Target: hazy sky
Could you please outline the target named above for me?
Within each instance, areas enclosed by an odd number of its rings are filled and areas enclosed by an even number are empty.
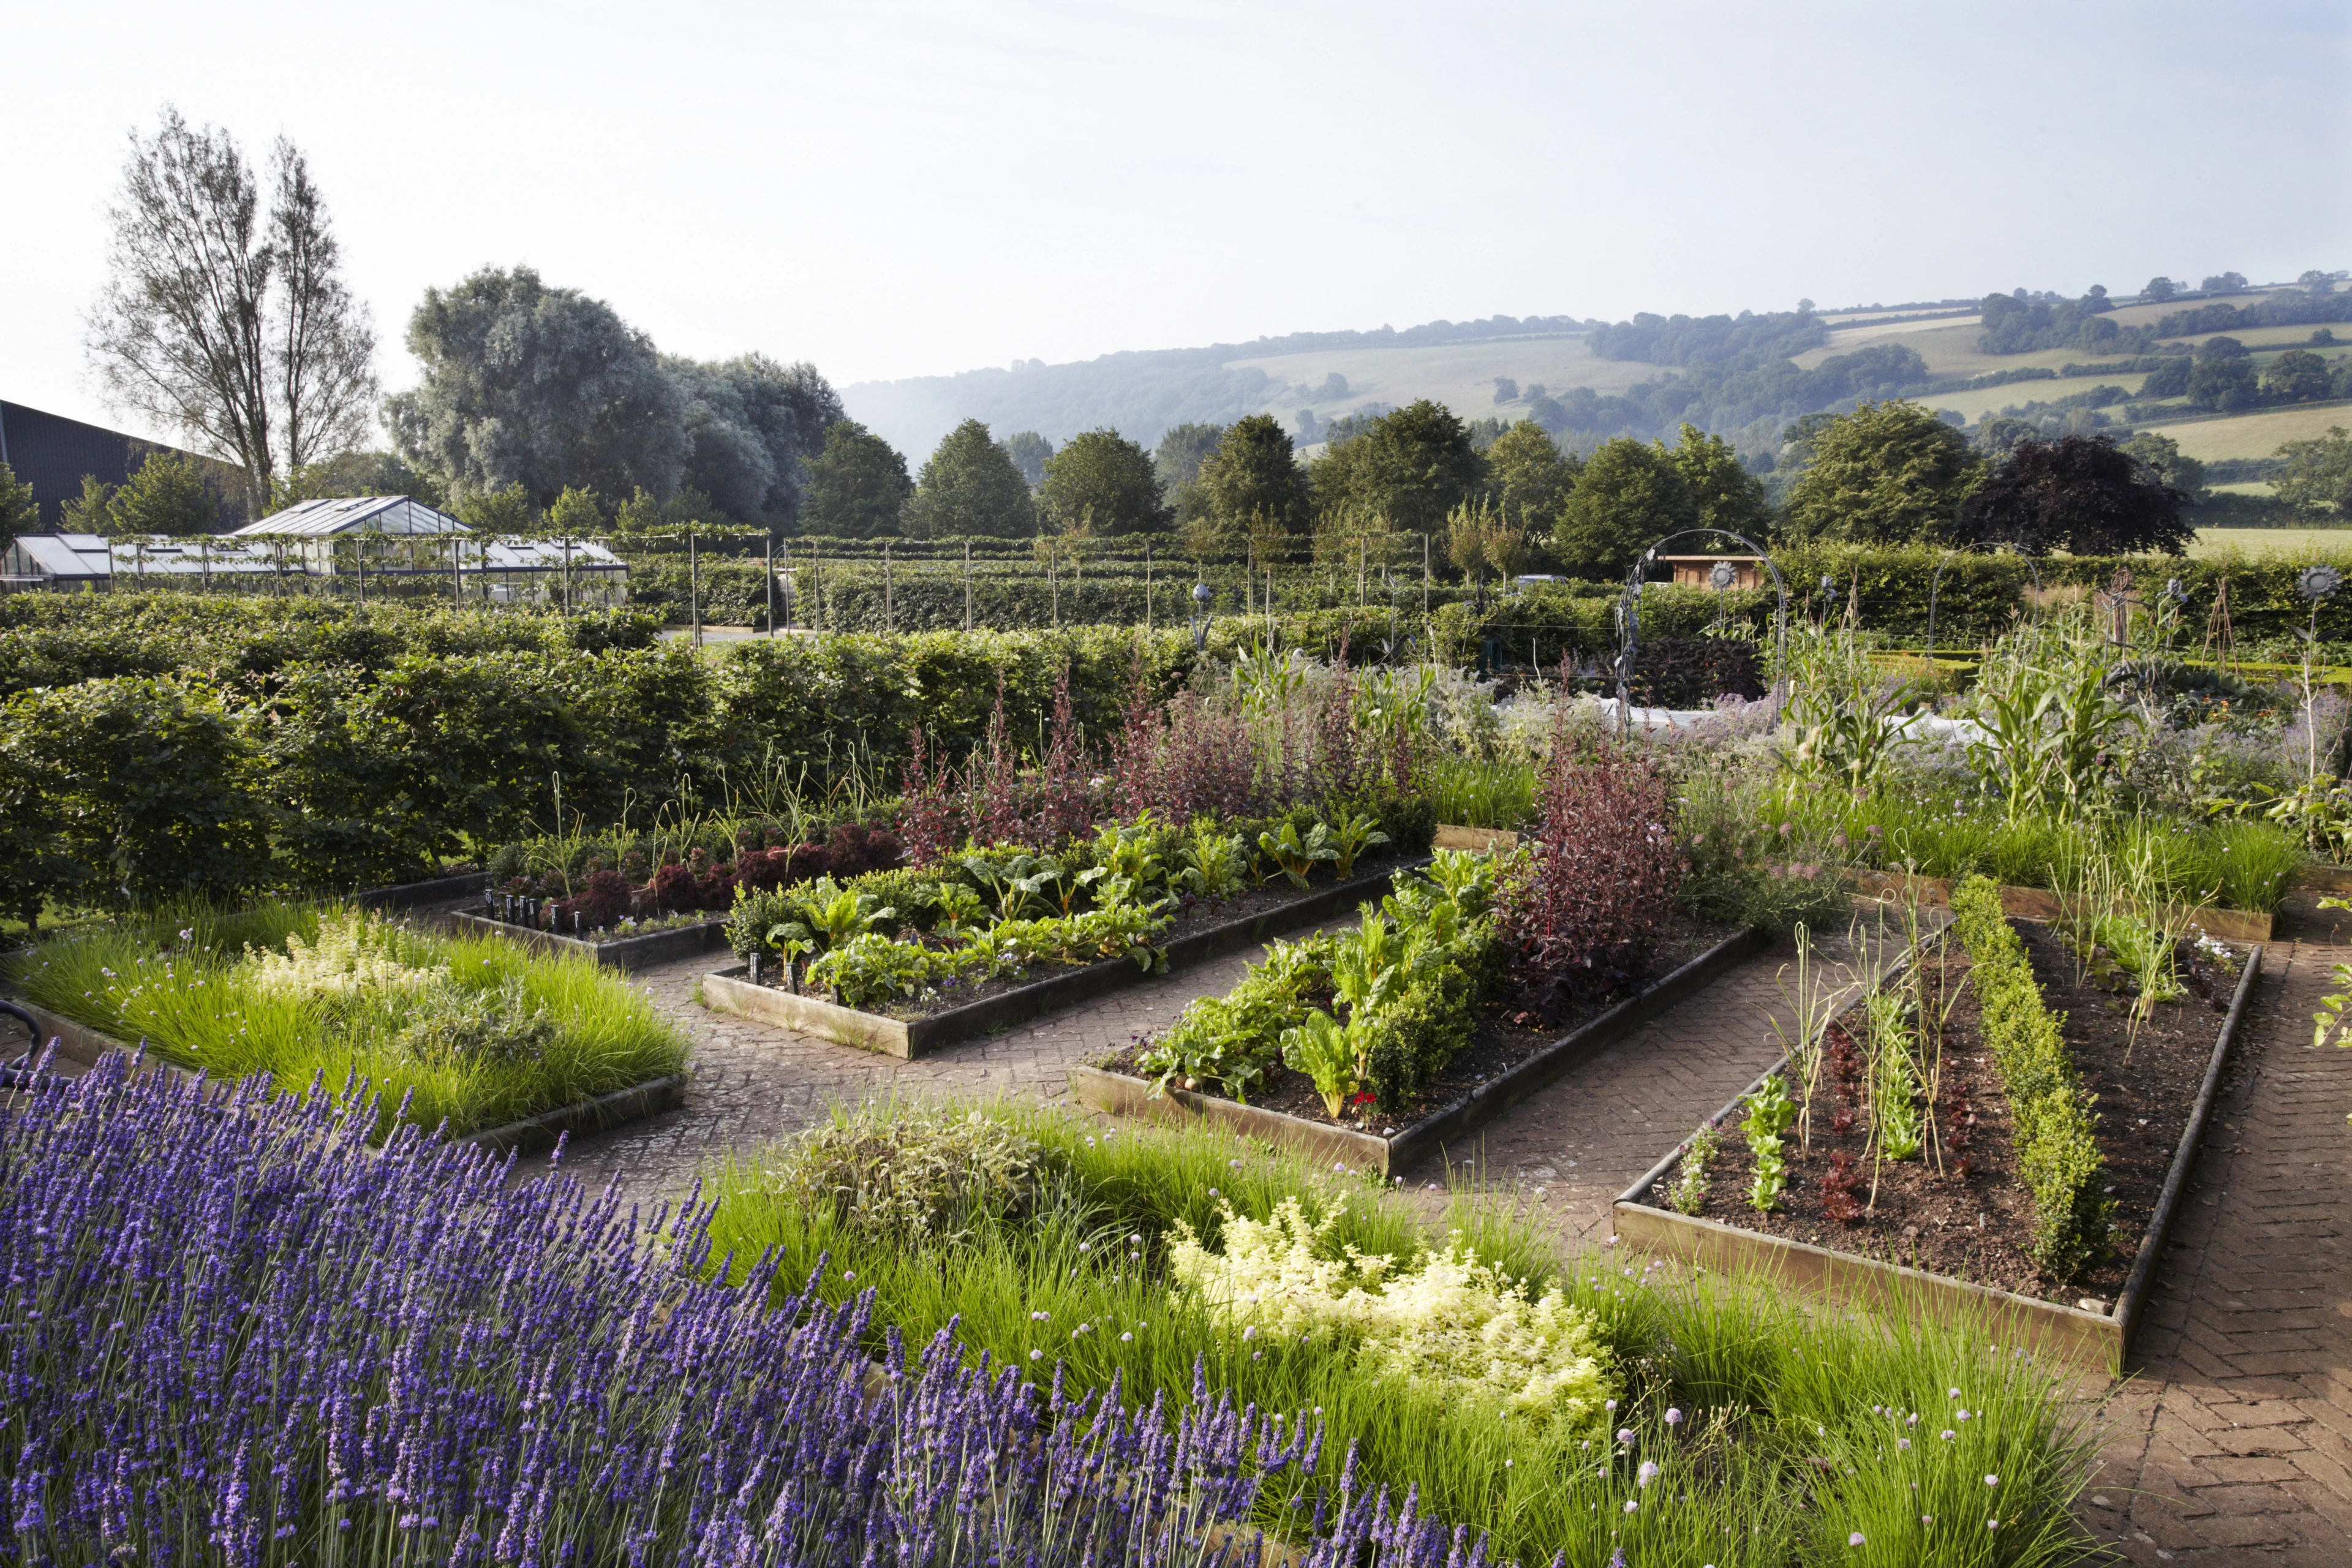
[[[1704,312],[1976,294],[1995,287],[2135,289],[2148,276],[2238,269],[2259,280],[2352,264],[2352,6],[2312,5],[509,5],[8,4],[0,141],[11,153],[0,243],[0,397],[105,419],[81,356],[79,318],[102,277],[107,204],[131,126],[151,127],[163,100],[231,129],[258,155],[281,130],[307,150],[329,198],[356,290],[373,306],[388,387],[414,380],[401,332],[424,288],[518,262],[607,300],[667,351],[710,358],[750,350],[814,361],[836,384],[1311,330],[1540,313]]]

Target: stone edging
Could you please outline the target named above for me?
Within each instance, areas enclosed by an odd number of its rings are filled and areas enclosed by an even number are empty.
[[[1551,1082],[1651,1017],[1686,998],[1759,945],[1752,933],[1741,931],[1726,938],[1637,994],[1555,1040],[1534,1056],[1394,1134],[1384,1137],[1176,1088],[1156,1093],[1150,1080],[1078,1064],[1070,1068],[1071,1092],[1080,1104],[1109,1113],[1176,1123],[1205,1120],[1237,1134],[1389,1177],[1413,1168]]]
[[[1866,870],[1848,871],[1847,883],[1858,893],[1870,898],[1915,889],[1923,907],[1946,908],[1950,904],[1951,880]],[[2274,916],[2213,907],[2191,907],[2183,911],[2211,936],[2223,941],[2260,943],[2271,940]],[[2062,917],[2070,900],[2053,890],[2002,885],[1998,889],[2004,912],[2012,918],[2044,922]]]
[[[1979,1314],[1999,1322],[2004,1335],[2021,1336],[2038,1350],[2118,1376],[2218,1089],[2219,1079],[2262,962],[2262,948],[2249,949],[2235,994],[2210,1055],[2205,1079],[2131,1271],[2112,1312],[2101,1313],[1675,1212],[1644,1200],[1682,1154],[1681,1143],[1624,1191],[1612,1204],[1612,1229],[1620,1239],[1710,1268],[1764,1273],[1829,1295],[1860,1297],[1883,1307],[1925,1310],[1958,1317]],[[1747,1095],[1789,1065],[1785,1055],[1718,1112],[1715,1121],[1727,1124]]]
[[[698,990],[703,1005],[780,1027],[820,1036],[845,1045],[911,1060],[942,1046],[1036,1017],[1151,978],[1129,958],[1117,958],[1067,970],[1009,991],[917,1019],[902,1020],[751,983],[742,963],[705,976]],[[1395,872],[1425,867],[1428,858],[1416,857],[1255,914],[1176,937],[1164,950],[1171,972],[1263,942],[1268,937],[1342,910],[1389,890]]]
[[[633,1086],[586,1101],[558,1107],[526,1118],[449,1140],[454,1143],[531,1153],[552,1148],[562,1135],[594,1132],[656,1115],[681,1104],[688,1074],[680,1072]],[[81,1066],[94,1068],[108,1054],[133,1057],[138,1072],[166,1072],[184,1079],[195,1076],[190,1069],[155,1055],[140,1052],[113,1037],[40,1006],[17,999],[40,1023],[44,1047],[51,1038],[58,1042],[57,1054]]]
[[[498,921],[462,910],[450,911],[446,917],[453,930],[464,935],[498,937],[547,953],[578,955],[627,973],[725,946],[725,917],[599,942]]]

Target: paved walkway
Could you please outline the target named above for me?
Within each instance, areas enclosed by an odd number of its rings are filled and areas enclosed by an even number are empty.
[[[2352,929],[2324,921],[2304,898],[2271,947],[2147,1313],[2136,1338],[2132,1379],[2107,1394],[2100,1413],[2111,1434],[2085,1503],[2085,1518],[2126,1559],[2141,1563],[2323,1566],[2352,1563],[2352,1051],[2311,1048],[2311,1016],[2336,963],[2352,959]]]
[[[2084,1386],[2106,1439],[2082,1516],[2127,1561],[2238,1566],[2352,1564],[2352,1051],[2309,1049],[2309,1017],[2336,961],[2352,960],[2352,925],[2327,926],[2305,897],[2269,950],[2222,1100],[2125,1384]],[[696,1040],[697,1075],[686,1110],[575,1143],[563,1163],[593,1184],[614,1177],[646,1200],[678,1197],[713,1160],[811,1126],[834,1106],[893,1093],[1025,1096],[1066,1100],[1066,1068],[1170,1018],[1192,996],[1223,993],[1253,954],[1234,956],[994,1037],[907,1063],[706,1011],[691,998],[707,958],[640,976]],[[1458,1175],[1523,1192],[1569,1247],[1605,1238],[1610,1202],[1697,1122],[1717,1110],[1780,1054],[1771,1018],[1787,1015],[1777,982],[1789,952],[1756,956],[1486,1127],[1474,1149],[1454,1152]],[[1434,1161],[1407,1177],[1415,1189],[1447,1175]]]

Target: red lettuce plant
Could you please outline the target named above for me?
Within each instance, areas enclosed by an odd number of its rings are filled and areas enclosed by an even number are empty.
[[[1684,863],[1672,831],[1667,777],[1646,754],[1604,738],[1580,748],[1562,724],[1543,777],[1538,804],[1542,826],[1498,900],[1501,936],[1515,958],[1522,1014],[1536,1022],[1554,1022],[1570,1007],[1620,992],[1648,975],[1658,929],[1679,886]]]

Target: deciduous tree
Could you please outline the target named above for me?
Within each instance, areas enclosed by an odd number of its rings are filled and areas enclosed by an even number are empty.
[[[1974,545],[2007,544],[2033,556],[2062,548],[2076,554],[2179,553],[2194,537],[2195,528],[2181,516],[2185,495],[2105,437],[2074,435],[2051,441],[2029,441],[2017,447],[1989,479],[1971,492],[1962,505],[1955,542]]]
[[[1049,458],[1036,500],[1046,526],[1066,531],[1086,528],[1097,535],[1164,531],[1172,519],[1153,459],[1137,444],[1107,426],[1076,436]]]
[[[265,212],[258,178],[233,137],[216,127],[193,127],[169,104],[152,138],[133,133],[121,189],[111,207],[107,282],[88,317],[87,351],[110,403],[184,432],[193,444],[242,469],[252,505],[266,505],[277,477],[353,446],[362,437],[377,396],[373,325],[341,279],[339,248],[304,155],[282,136],[272,148],[269,203]]]
[[[1484,484],[1485,467],[1463,422],[1441,405],[1423,399],[1375,418],[1362,434],[1330,448],[1311,472],[1318,507],[1336,506],[1383,515],[1402,531],[1436,532],[1452,509],[1475,496]]]
[[[1023,476],[1033,493],[1044,483],[1045,466],[1055,451],[1052,442],[1036,431],[1019,431],[1003,437],[1000,444]]]
[[[221,499],[199,461],[184,453],[152,452],[107,504],[111,526],[123,533],[186,536],[210,531],[220,520]]]
[[[2275,455],[2282,467],[2274,487],[2279,499],[2297,510],[2316,514],[2332,513],[2337,520],[2352,518],[2352,436],[2341,426],[2332,426],[2325,437],[2283,443]]]
[[[2305,349],[2290,349],[2278,355],[2265,369],[2262,377],[2262,391],[2268,400],[2277,402],[2315,401],[2327,398],[2331,392],[2330,366],[2325,358]]]
[[[17,479],[12,467],[0,461],[0,549],[18,534],[38,531],[38,511],[31,485]]]
[[[1769,528],[1772,518],[1761,481],[1744,468],[1732,446],[1719,435],[1705,433],[1687,421],[1681,425],[1677,445],[1670,449],[1661,447],[1683,479],[1693,500],[1697,526],[1731,531],[1750,539],[1760,539]]]
[[[992,438],[986,424],[969,418],[945,437],[919,472],[916,489],[901,512],[901,529],[908,537],[933,538],[967,534],[1003,537],[1028,537],[1037,532],[1037,512],[1028,484],[1003,448]]]
[[[1530,419],[1513,423],[1485,452],[1490,492],[1503,515],[1522,530],[1549,534],[1557,524],[1563,506],[1573,487],[1581,465],[1580,459],[1562,452],[1544,428]]]
[[[1802,538],[1867,542],[1907,542],[1940,539],[1950,530],[1961,503],[1983,479],[1983,464],[1962,433],[1920,405],[1901,399],[1863,404],[1850,414],[1833,416],[1811,434],[1811,458],[1789,490],[1782,516],[1786,530]]]
[[[827,430],[845,416],[839,396],[814,365],[803,361],[785,365],[760,353],[709,363],[664,355],[660,365],[677,389],[685,445],[680,486],[702,491],[719,510],[740,521],[782,527],[794,521],[804,498],[809,463],[823,450]]]
[[[812,464],[813,484],[801,521],[806,532],[856,538],[887,537],[899,532],[900,514],[915,488],[903,455],[855,420],[837,421],[827,433],[823,452]]]
[[[484,268],[449,289],[429,289],[412,317],[405,341],[423,368],[420,386],[390,400],[390,416],[404,456],[441,475],[455,491],[487,492],[519,484],[533,506],[547,506],[568,486],[583,485],[612,494],[629,494],[641,486],[664,501],[678,490],[688,447],[680,390],[664,369],[649,338],[628,326],[609,305],[570,289],[547,287],[532,268]]]
[[[1696,525],[1698,507],[1681,472],[1662,445],[1621,437],[1603,443],[1585,463],[1565,503],[1553,535],[1553,552],[1567,571],[1578,576],[1606,578],[1622,577],[1654,540]]]
[[[1202,459],[1195,484],[1205,520],[1223,535],[1239,536],[1255,520],[1276,526],[1290,535],[1304,534],[1309,522],[1309,492],[1306,476],[1297,461],[1291,438],[1272,416],[1262,414],[1244,417],[1225,429],[1216,447]]]

